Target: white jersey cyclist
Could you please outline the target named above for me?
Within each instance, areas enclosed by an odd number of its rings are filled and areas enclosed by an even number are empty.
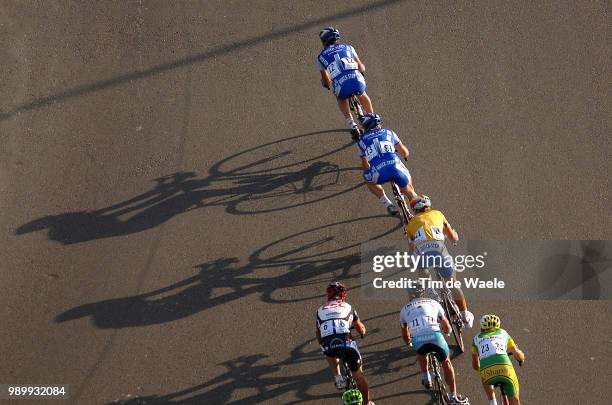
[[[402,326],[408,326],[413,337],[440,331],[439,320],[445,318],[444,310],[438,301],[428,298],[418,298],[405,305],[401,311],[400,318]]]
[[[324,341],[331,337],[341,337],[350,340],[350,328],[354,321],[358,319],[358,316],[356,312],[349,303],[339,300],[334,301],[330,301],[320,307],[317,312],[317,322],[319,326],[321,337]]]

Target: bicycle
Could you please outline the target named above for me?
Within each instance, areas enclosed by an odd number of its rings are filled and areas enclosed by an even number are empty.
[[[354,94],[349,97],[349,102],[350,110],[356,114],[358,118],[360,123],[362,122],[364,116],[364,112],[362,107],[358,99],[356,94]]]
[[[446,280],[440,275],[438,267],[435,270],[437,281],[442,282],[442,286],[443,287],[436,289],[437,300],[441,303],[451,327],[451,332],[456,343],[459,353],[464,353],[465,349],[462,332],[463,326],[463,321],[458,306],[452,297],[452,293],[446,284]],[[431,273],[428,269],[424,270],[428,273],[431,279]]]
[[[499,388],[500,390],[500,395],[501,403],[504,405],[509,405],[509,401],[508,397],[504,391],[504,389],[501,383],[497,383],[493,385],[495,390],[495,388]],[[518,361],[519,366],[523,367],[522,366],[524,362],[522,361]],[[508,355],[511,356],[514,354],[512,352],[508,352]]]
[[[346,382],[345,387],[343,393],[349,390],[358,388],[353,376],[352,372],[345,358],[347,352],[342,351],[339,357],[340,372]],[[350,331],[354,330],[354,326],[351,326]],[[362,337],[363,340],[363,336]]]
[[[356,94],[353,94],[348,98],[350,111],[356,114],[358,118],[359,123],[361,124],[363,120],[364,115],[364,111],[362,106],[358,99]],[[352,139],[356,142],[358,142],[361,135],[356,135],[352,134]],[[332,91],[331,87],[325,85],[322,80],[322,86],[328,90]],[[358,131],[361,132],[361,130]]]
[[[346,382],[344,392],[345,392],[351,389],[356,389],[357,387],[356,383],[354,379],[351,371],[345,358],[344,353],[339,357],[340,363],[340,371]]]
[[[399,211],[404,225],[404,232],[407,236],[407,231],[406,227],[410,221],[414,216],[408,208],[404,197],[400,190],[398,185],[394,182],[392,182],[392,189],[395,201],[396,201],[396,206],[399,207]]]

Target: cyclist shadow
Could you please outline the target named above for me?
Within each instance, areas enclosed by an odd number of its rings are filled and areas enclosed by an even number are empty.
[[[242,404],[248,405],[282,401],[283,404],[290,405],[308,402],[317,403],[326,399],[338,399],[340,394],[333,386],[331,376],[315,339],[308,339],[293,349],[285,359],[277,362],[265,361],[271,357],[262,353],[243,355],[219,364],[224,367],[226,371],[204,383],[165,395],[153,395],[112,402],[111,404],[131,405],[146,404],[227,404],[235,405]],[[375,342],[368,343],[366,356],[364,362],[367,368],[365,374],[375,374],[381,371],[385,365],[395,371],[402,371],[404,367],[400,365],[402,358],[398,358],[398,354],[405,354],[394,350],[389,350],[383,347],[388,344],[388,339],[382,339]],[[240,399],[233,399],[242,389],[256,392]],[[394,312],[365,320],[369,322],[374,319],[398,314]],[[372,388],[381,387],[399,380],[389,382],[374,384]],[[317,369],[309,372],[298,371],[313,368]],[[398,394],[380,398],[390,398],[400,396]],[[400,380],[413,376],[409,374]],[[285,399],[288,395],[293,399]],[[412,393],[404,392],[400,395]],[[372,335],[377,333],[374,329]]]
[[[341,245],[332,237],[322,237],[318,235],[333,227],[358,227],[369,220],[380,221],[381,217],[375,216],[342,221],[318,227],[287,236],[255,250],[243,265],[237,257],[224,257],[196,266],[199,270],[197,274],[177,282],[155,290],[132,296],[112,299],[81,305],[59,314],[55,319],[56,324],[89,316],[96,327],[105,329],[158,324],[174,321],[255,294],[263,301],[274,304],[309,300],[321,295],[317,294],[287,299],[276,298],[278,291],[290,288],[298,288],[314,284],[320,284],[334,280],[353,280],[359,278],[359,273],[352,270],[359,267],[360,257],[356,250],[361,241]],[[379,235],[374,235],[370,240],[382,237],[394,231],[390,229]]]
[[[219,364],[226,368],[225,372],[205,383],[193,386],[186,389],[165,395],[154,395],[121,401],[112,402],[109,404],[135,405],[140,404],[244,404],[246,405],[260,404],[286,394],[293,392],[299,397],[300,401],[286,403],[288,404],[309,401],[318,401],[332,396],[330,395],[314,395],[308,393],[309,384],[315,385],[320,384],[328,380],[323,369],[317,372],[286,376],[280,368],[288,363],[286,361],[276,364],[262,364],[261,361],[269,357],[260,353],[252,355],[245,355]],[[257,392],[239,400],[231,400],[235,393],[241,390],[254,390]]]
[[[189,211],[208,207],[223,206],[228,213],[238,215],[268,213],[298,207],[333,198],[357,188],[362,184],[342,179],[358,168],[342,168],[326,159],[330,156],[349,147],[352,143],[341,144],[327,141],[331,150],[304,159],[298,151],[310,142],[310,137],[325,136],[328,140],[330,132],[344,134],[345,130],[328,130],[304,134],[261,145],[235,154],[214,164],[209,170],[207,176],[199,177],[195,172],[183,171],[154,179],[154,185],[151,190],[123,201],[98,210],[69,212],[55,215],[48,215],[31,221],[17,228],[15,234],[19,235],[47,229],[48,238],[66,245],[140,232],[159,226],[174,217]],[[280,148],[285,148],[283,152],[276,152]],[[255,160],[249,161],[253,155]]]

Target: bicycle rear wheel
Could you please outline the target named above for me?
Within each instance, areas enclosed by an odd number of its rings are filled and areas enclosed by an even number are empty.
[[[361,124],[364,114],[363,109],[358,99],[355,95],[351,95],[349,98],[349,104],[351,111],[353,111],[357,116]]]
[[[356,384],[352,375],[352,373],[345,360],[341,358],[340,361],[340,369],[341,375],[343,375],[346,381],[346,385],[345,390],[355,389],[356,388]]]
[[[455,303],[449,298],[449,294],[445,294],[443,301],[443,306],[451,327],[452,334],[460,353],[464,353],[465,350],[464,345],[462,333],[462,327],[463,323],[457,307]]]
[[[440,369],[440,365],[438,361],[435,356],[430,353],[428,355],[430,374],[433,377],[432,386],[434,393],[435,398],[434,399],[435,403],[440,405],[444,405],[448,404],[448,396],[445,384],[442,378],[442,374]]]
[[[398,185],[392,182],[392,188],[395,200],[402,216],[402,219],[405,227],[409,222],[413,216],[408,209],[407,205]]]

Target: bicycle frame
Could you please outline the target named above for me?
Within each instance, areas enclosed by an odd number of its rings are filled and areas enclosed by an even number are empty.
[[[355,112],[360,122],[361,123],[363,119],[364,113],[363,109],[356,95],[351,95],[349,98],[349,106],[351,111]]]
[[[400,213],[402,217],[402,220],[404,224],[404,233],[407,235],[406,227],[413,216],[408,207],[406,203],[403,195],[399,187],[396,183],[392,182],[392,188],[394,196],[395,202],[396,200],[397,205],[400,209]]]

